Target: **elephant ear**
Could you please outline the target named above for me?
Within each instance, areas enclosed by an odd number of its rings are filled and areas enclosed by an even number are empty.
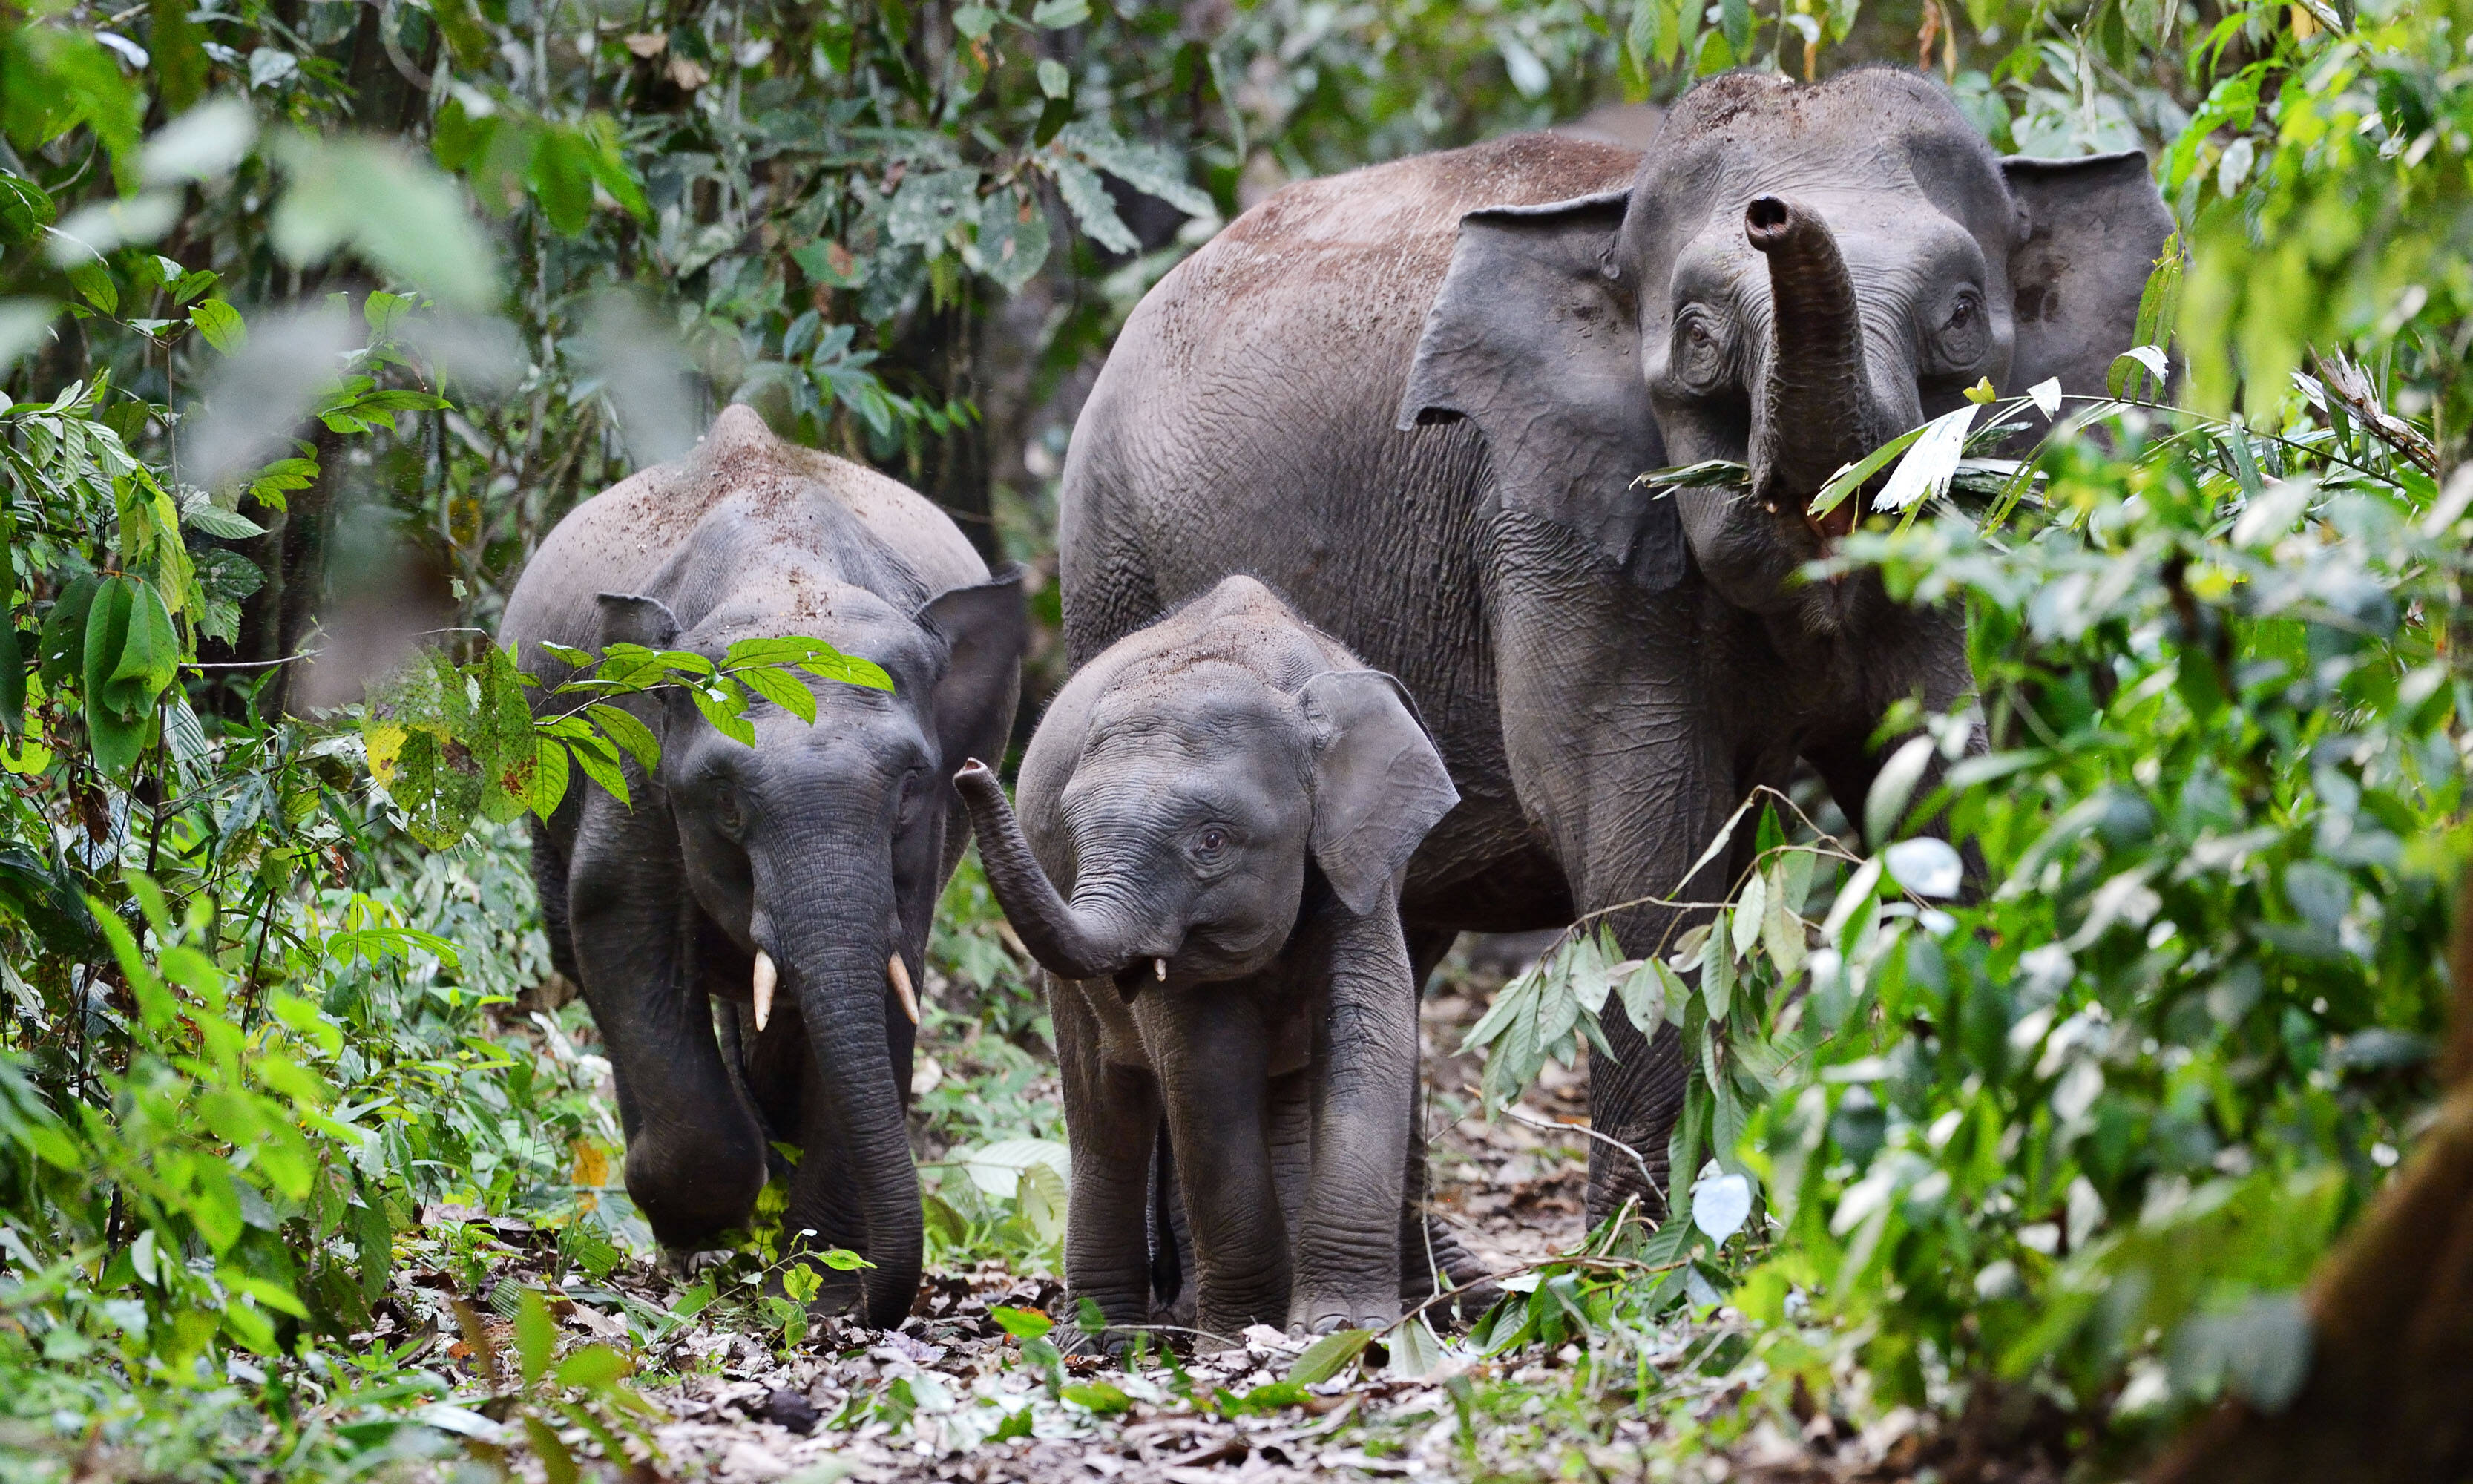
[[[1301,692],[1301,704],[1314,733],[1313,805],[1310,844],[1314,858],[1343,903],[1359,916],[1372,911],[1432,826],[1460,798],[1404,688],[1389,675],[1373,670],[1326,671],[1309,679]]]
[[[655,649],[671,647],[683,630],[674,612],[660,600],[646,595],[605,592],[597,595],[598,616],[596,647],[604,649],[617,643],[633,643]]]
[[[2008,390],[2021,391],[2054,377],[2069,395],[2101,396],[2112,362],[2136,345],[2139,304],[2149,277],[2175,227],[2140,151],[2067,159],[2006,158],[2002,165],[2012,198],[2025,213],[2025,231],[2010,254],[2009,276],[2014,292],[2015,345]]]
[[[948,661],[934,687],[932,703],[936,737],[943,754],[940,773],[948,778],[970,756],[1001,760],[1010,732],[1020,688],[1020,661],[1027,643],[1028,622],[1020,566],[1011,563],[984,583],[948,589],[928,601],[913,616],[947,644]]]
[[[1658,591],[1679,583],[1687,567],[1680,519],[1671,499],[1654,499],[1633,480],[1666,461],[1642,371],[1634,293],[1614,269],[1614,247],[1625,214],[1627,192],[1613,191],[1543,205],[1491,208],[1463,216],[1451,265],[1423,330],[1397,424],[1401,430],[1465,418],[1475,420],[1486,442],[1501,503],[1563,523],[1582,533],[1641,586]]]

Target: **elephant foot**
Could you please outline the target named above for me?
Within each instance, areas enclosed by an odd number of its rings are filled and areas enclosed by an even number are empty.
[[[1429,1215],[1426,1221],[1427,1250],[1406,1254],[1401,1294],[1404,1304],[1421,1304],[1436,1292],[1433,1271],[1438,1268],[1453,1296],[1426,1310],[1428,1317],[1438,1322],[1454,1317],[1463,1322],[1472,1321],[1500,1300],[1502,1292],[1489,1268],[1461,1243],[1455,1232]]]
[[[1384,1329],[1399,1320],[1403,1306],[1396,1294],[1380,1297],[1309,1293],[1296,1295],[1291,1304],[1287,1328],[1290,1335],[1325,1335],[1350,1328]]]

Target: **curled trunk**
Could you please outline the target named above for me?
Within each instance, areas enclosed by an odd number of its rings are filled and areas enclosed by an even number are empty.
[[[1771,295],[1771,345],[1759,396],[1751,449],[1755,491],[1765,500],[1804,506],[1840,467],[1866,454],[1887,435],[1870,394],[1860,308],[1848,270],[1831,231],[1816,213],[1774,196],[1753,200],[1744,216],[1747,241],[1767,257]],[[1858,515],[1859,500],[1849,498],[1827,517],[1823,535],[1843,535]]]
[[[1135,955],[1126,933],[1066,901],[1035,858],[993,772],[973,758],[956,775],[954,782],[971,815],[991,889],[1029,952],[1044,967],[1062,977],[1078,981],[1109,977],[1123,969]]]

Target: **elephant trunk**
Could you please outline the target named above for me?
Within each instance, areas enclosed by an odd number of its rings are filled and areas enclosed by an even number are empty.
[[[1762,196],[1749,203],[1744,221],[1747,239],[1769,262],[1772,342],[1760,390],[1751,450],[1754,493],[1765,503],[1804,508],[1838,468],[1868,454],[1889,432],[1869,390],[1861,318],[1849,271],[1833,234],[1816,212],[1774,196]],[[1849,498],[1813,525],[1825,538],[1850,531],[1860,513],[1861,494]]]
[[[1112,977],[1135,958],[1132,935],[1066,901],[1034,856],[994,773],[977,759],[970,759],[953,779],[971,816],[990,887],[1028,951],[1042,966],[1065,979],[1087,980]]]
[[[835,904],[839,910],[766,916],[767,935],[778,940],[781,984],[800,1008],[836,1136],[842,1142],[871,1266],[859,1274],[862,1322],[880,1328],[898,1325],[910,1311],[921,1277],[924,1235],[921,1195],[906,1127],[907,1037],[897,1052],[892,1017],[899,1016],[887,963],[900,948],[885,935],[893,918],[889,862],[868,869],[865,856],[817,849],[799,852],[811,864],[797,869],[831,877],[793,884],[784,900]],[[759,874],[758,901],[769,898]]]

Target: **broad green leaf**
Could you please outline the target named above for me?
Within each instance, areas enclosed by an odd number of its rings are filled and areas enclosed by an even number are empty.
[[[1375,1336],[1373,1329],[1348,1328],[1323,1335],[1305,1350],[1289,1367],[1285,1378],[1302,1386],[1309,1386],[1332,1378],[1358,1358]]]
[[[198,331],[215,350],[228,355],[237,352],[246,345],[248,336],[246,323],[237,310],[221,299],[206,299],[190,307],[189,317]]]
[[[979,174],[976,170],[954,169],[912,175],[902,182],[885,218],[887,235],[896,245],[924,246],[939,243],[951,227],[976,219]]]
[[[557,1335],[555,1327],[543,1299],[537,1289],[526,1287],[521,1294],[515,1324],[523,1384],[529,1389],[545,1375],[555,1354]]]
[[[1749,876],[1733,910],[1731,921],[1731,941],[1736,957],[1748,957],[1759,938],[1767,910],[1767,882],[1763,874],[1756,873]]]
[[[1898,435],[1858,462],[1842,467],[1825,483],[1809,507],[1809,514],[1815,518],[1827,515],[1923,435],[1925,428],[1918,427]]]
[[[612,1387],[627,1374],[627,1362],[607,1345],[593,1345],[578,1349],[559,1363],[553,1377],[558,1385],[600,1392]]]
[[[582,1474],[571,1453],[553,1426],[536,1416],[526,1414],[522,1419],[523,1428],[542,1470],[546,1484],[578,1484]]]
[[[1092,240],[1109,251],[1129,254],[1140,251],[1140,242],[1123,223],[1098,176],[1088,166],[1070,157],[1049,156],[1044,160],[1068,209]]]
[[[1876,850],[1891,841],[1904,821],[1911,798],[1933,757],[1935,744],[1929,735],[1916,735],[1901,745],[1881,767],[1874,779],[1864,803],[1864,838]]]
[[[1053,1322],[1048,1316],[1035,1311],[1003,1305],[990,1305],[989,1315],[1007,1334],[1019,1340],[1040,1339],[1053,1329]]]
[[[748,747],[756,746],[756,735],[752,725],[745,719],[746,700],[744,694],[730,678],[725,677],[707,683],[691,683],[687,690],[698,710],[715,730]]]
[[[586,713],[604,734],[633,756],[649,778],[657,774],[660,758],[660,744],[654,733],[637,718],[621,707],[606,703],[596,703],[586,707]]]
[[[1104,1380],[1066,1384],[1061,1391],[1062,1400],[1102,1416],[1115,1416],[1130,1410],[1133,1400],[1119,1388]]]
[[[1726,914],[1722,913],[1707,938],[1701,959],[1701,993],[1711,1023],[1723,1023],[1731,1005],[1734,986],[1733,955],[1727,930]]]
[[[1875,510],[1903,512],[1925,500],[1945,495],[1964,450],[1966,435],[1978,409],[1969,403],[1930,421],[1907,451],[1874,501]]]
[[[816,697],[806,686],[782,669],[765,665],[733,671],[733,677],[756,695],[807,723],[812,724],[816,716]]]

